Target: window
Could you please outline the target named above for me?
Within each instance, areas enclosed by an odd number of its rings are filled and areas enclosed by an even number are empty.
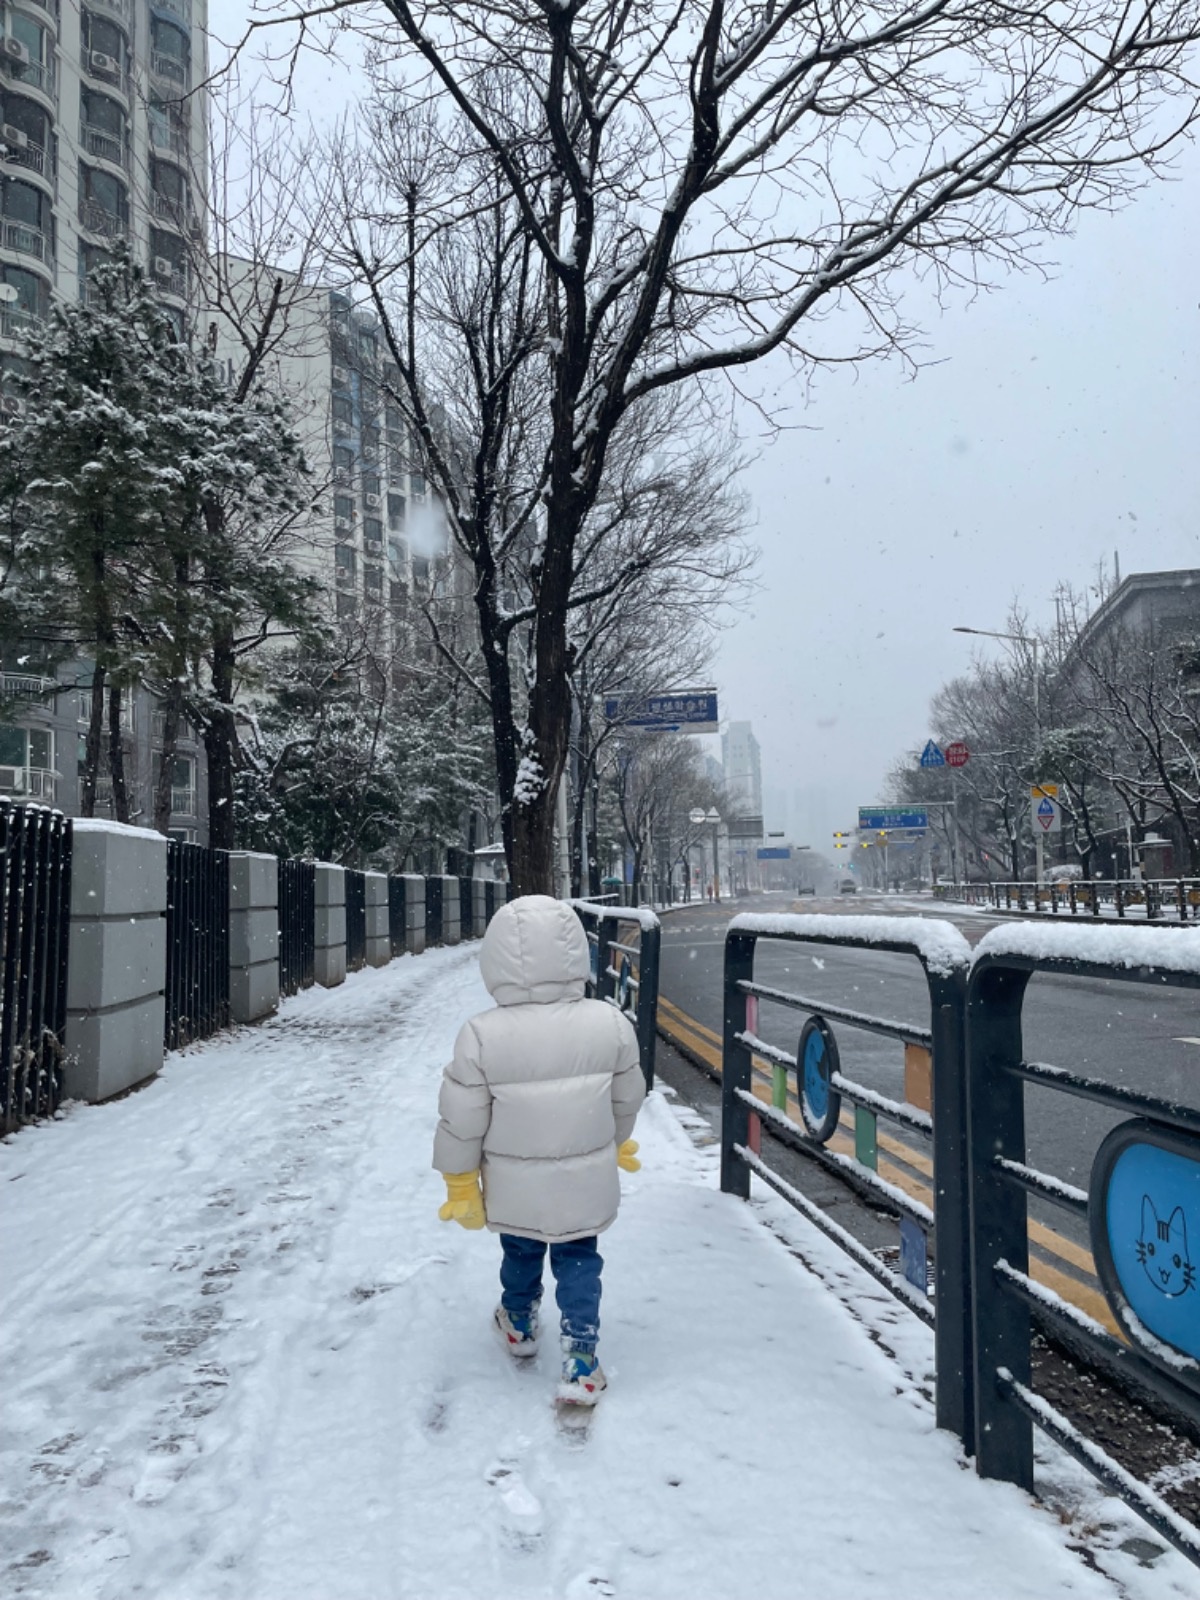
[[[34,19],[17,10],[9,8],[8,19],[8,35],[25,47],[29,57],[28,63],[20,63],[9,59],[6,64],[10,73],[18,81],[23,81],[40,89],[45,93],[53,94],[55,85],[53,47],[48,34]]]
[[[187,206],[187,184],[183,172],[177,167],[169,163],[155,160],[151,164],[151,182],[154,193],[171,204],[181,207]]]
[[[403,540],[390,539],[388,543],[388,558],[389,570],[393,578],[401,578],[405,574],[407,566],[407,548]]]
[[[364,474],[363,479],[363,491],[364,495],[373,495],[378,496],[381,492],[381,482],[378,476],[373,474]]]
[[[391,529],[396,530],[403,528],[405,520],[406,502],[403,494],[389,492],[387,498],[387,506],[389,525]]]
[[[353,576],[356,570],[356,551],[348,545],[339,544],[335,548],[335,570],[339,575],[344,574]]]
[[[24,133],[29,143],[44,152],[50,147],[50,119],[48,113],[40,106],[23,96],[7,92],[0,95],[3,121]],[[4,158],[10,162],[17,161],[23,164],[31,164],[28,159],[28,151],[16,151],[10,150]],[[51,169],[45,169],[45,176],[51,176]]]
[[[2,211],[6,220],[23,224],[28,228],[48,237],[52,234],[53,226],[52,206],[48,197],[34,185],[20,180],[4,179],[2,194]],[[27,247],[18,242],[9,244],[9,248],[23,249]]]
[[[194,764],[192,758],[187,756],[177,756],[173,759],[172,768],[172,787],[189,789],[193,787],[194,771]]]
[[[106,95],[85,89],[81,93],[83,120],[88,127],[101,131],[123,142],[126,122],[124,110],[115,100]]]
[[[45,319],[49,314],[50,291],[45,279],[36,273],[13,266],[1,266],[0,272],[3,282],[17,291],[17,300],[2,308],[9,311],[15,308],[29,316]]]
[[[161,260],[170,262],[172,274],[184,272],[185,248],[182,240],[173,234],[156,229],[151,229],[151,255],[154,261]]]
[[[81,14],[84,51],[101,53],[117,61],[122,68],[125,64],[128,47],[126,35],[115,21],[83,10]]]
[[[334,514],[336,518],[352,521],[355,514],[355,505],[352,497],[344,494],[334,494]]]
[[[378,518],[366,517],[363,523],[363,530],[364,536],[367,540],[381,542],[383,537],[383,524]]]
[[[365,449],[379,450],[381,441],[380,431],[376,426],[364,426],[362,433],[362,441]]]
[[[350,448],[343,446],[335,446],[333,450],[333,461],[335,473],[338,483],[348,483],[352,474],[354,465],[354,453]]]
[[[151,22],[151,36],[152,48],[155,53],[170,57],[179,63],[187,64],[190,54],[190,42],[188,34],[182,29],[174,24],[153,16]]]
[[[383,592],[383,576],[382,569],[376,566],[365,566],[364,571],[364,586],[369,595],[381,597]]]
[[[413,555],[412,560],[412,575],[414,582],[427,582],[429,577],[430,565],[428,558]]]
[[[0,725],[0,767],[48,770],[53,770],[53,735],[49,730],[24,728]]]
[[[353,421],[353,407],[349,396],[335,393],[332,398],[332,415],[335,423],[342,423],[349,427]]]
[[[126,186],[114,175],[81,163],[79,171],[81,192],[85,199],[94,203],[110,214],[124,218],[128,217],[128,203]]]
[[[338,617],[354,616],[357,608],[355,596],[351,593],[345,592],[338,592],[336,599],[336,613]]]
[[[426,491],[426,480],[424,474],[417,472],[412,472],[410,480],[411,492],[415,495],[423,495]]]

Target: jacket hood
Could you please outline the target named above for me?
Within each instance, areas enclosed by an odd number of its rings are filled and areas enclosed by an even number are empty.
[[[480,970],[485,984],[498,1006],[582,999],[591,970],[590,948],[580,920],[568,904],[548,896],[532,894],[501,906],[486,930],[480,951]]]

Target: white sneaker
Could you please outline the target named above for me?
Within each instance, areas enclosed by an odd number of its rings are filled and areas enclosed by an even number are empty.
[[[558,1403],[566,1405],[595,1406],[606,1387],[606,1377],[594,1353],[566,1347],[564,1353],[562,1376],[556,1395]]]
[[[534,1355],[538,1349],[539,1329],[538,1309],[536,1305],[529,1315],[512,1317],[502,1305],[496,1308],[494,1315],[494,1325],[510,1355],[516,1358],[523,1359]]]

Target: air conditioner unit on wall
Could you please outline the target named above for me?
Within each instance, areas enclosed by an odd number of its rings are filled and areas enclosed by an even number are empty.
[[[175,268],[174,264],[169,258],[155,257],[153,263],[153,269],[156,275],[169,278],[173,275]]]
[[[332,380],[334,384],[340,387],[348,386],[349,376],[348,370],[342,366],[334,365],[332,369]]]
[[[5,37],[0,43],[0,51],[6,59],[21,64],[28,64],[30,60],[30,55],[26,46],[17,39],[10,37]]]
[[[21,129],[9,124],[3,124],[2,133],[3,142],[11,148],[24,149],[28,146],[28,137]]]
[[[91,68],[97,71],[115,74],[120,74],[120,64],[118,60],[103,52],[97,51],[90,51],[89,60]]]
[[[351,529],[351,524],[350,519],[343,517],[335,517],[335,530],[340,533],[349,533]]]
[[[350,430],[350,424],[344,420],[335,417],[333,424],[333,429],[336,434],[343,435],[349,434]]]
[[[381,495],[368,493],[364,497],[365,503],[368,508],[377,509],[380,505]]]

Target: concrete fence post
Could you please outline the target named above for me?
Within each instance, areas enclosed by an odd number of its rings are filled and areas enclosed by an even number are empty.
[[[166,965],[166,838],[146,830],[86,819],[74,821],[70,895],[64,1097],[96,1102],[121,1092],[157,1074],[164,1059],[164,996]]]
[[[478,878],[472,878],[471,883],[473,914],[473,931],[476,938],[482,937],[487,925],[487,885],[485,880]]]
[[[280,994],[279,953],[279,860],[273,855],[248,852],[229,853],[229,985],[231,1018],[237,1022],[253,1022],[276,1011]]]
[[[345,869],[338,865],[316,862],[315,905],[315,981],[326,988],[336,986],[345,981],[347,970],[346,923],[346,892]]]
[[[365,959],[368,966],[381,967],[387,964],[391,957],[391,946],[389,922],[389,896],[388,877],[386,873],[369,871],[364,874],[365,887],[366,941]]]
[[[414,954],[424,953],[426,945],[425,879],[419,875],[404,873],[405,891],[405,912],[406,920],[405,941],[408,952]]]
[[[442,876],[442,942],[447,945],[455,945],[461,941],[460,883],[458,876]]]

